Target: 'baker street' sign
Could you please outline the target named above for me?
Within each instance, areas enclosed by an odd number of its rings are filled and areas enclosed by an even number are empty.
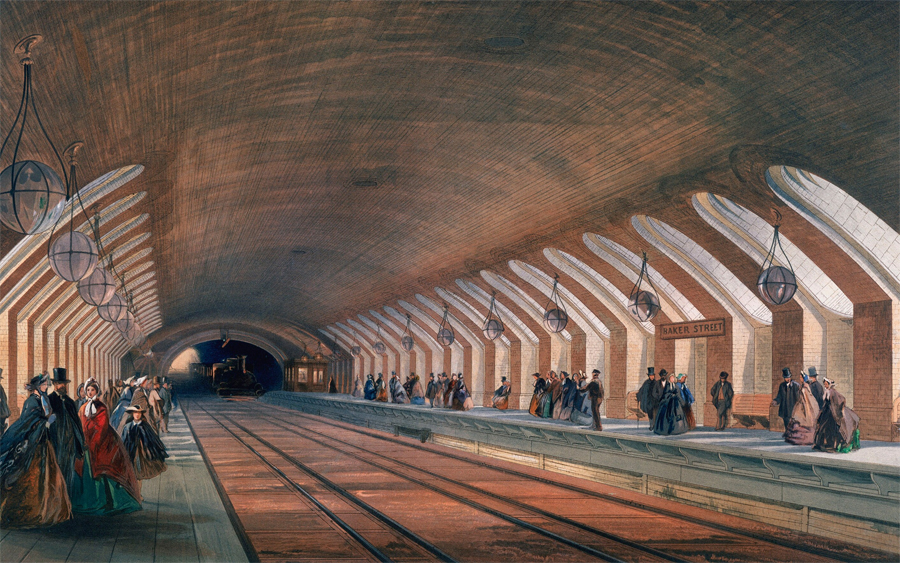
[[[696,338],[725,335],[725,319],[710,319],[708,320],[696,321],[680,323],[662,324],[658,327],[661,331],[661,339],[666,340]]]

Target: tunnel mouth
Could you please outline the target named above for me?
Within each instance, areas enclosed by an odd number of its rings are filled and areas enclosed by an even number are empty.
[[[276,358],[268,351],[256,345],[236,339],[229,339],[226,343],[221,340],[208,340],[192,345],[181,352],[173,359],[166,375],[175,385],[185,392],[200,393],[215,393],[222,397],[235,396],[258,396],[266,392],[282,389],[284,376],[282,367]]]

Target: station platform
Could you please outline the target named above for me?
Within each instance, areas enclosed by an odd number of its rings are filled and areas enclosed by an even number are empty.
[[[312,393],[271,392],[260,398],[262,402],[462,450],[473,453],[577,477],[725,514],[738,516],[785,528],[900,553],[900,444],[864,441],[860,450],[847,454],[829,454],[783,443],[779,433],[739,429],[718,432],[704,427],[684,435],[663,437],[651,433],[643,421],[603,419],[604,431],[598,432],[563,421],[536,419],[524,411],[501,411],[480,407],[467,412],[366,401],[343,395]]]
[[[205,562],[247,562],[248,558],[200,452],[181,409],[177,407],[170,415],[170,433],[161,435],[169,454],[166,471],[154,479],[142,481],[143,510],[129,514],[106,517],[77,515],[71,520],[48,529],[16,530],[0,530],[0,559],[5,563],[25,561],[40,562]]]

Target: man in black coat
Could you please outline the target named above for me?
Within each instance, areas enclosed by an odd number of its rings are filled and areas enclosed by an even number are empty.
[[[825,387],[817,379],[817,371],[815,367],[812,366],[808,368],[808,383],[811,393],[817,402],[820,410],[822,409],[824,402]]]
[[[712,402],[717,411],[717,421],[715,430],[720,431],[727,428],[734,395],[733,387],[728,380],[729,374],[723,370],[720,374],[720,379],[711,389]]]
[[[66,377],[66,368],[54,368],[51,382],[55,390],[47,395],[51,409],[57,416],[56,423],[50,427],[50,439],[63,477],[70,492],[75,482],[79,477],[76,468],[83,460],[85,448],[85,441],[76,403],[67,394],[66,384],[70,382]]]
[[[637,397],[641,410],[647,414],[649,418],[650,429],[653,429],[656,414],[662,395],[663,388],[656,380],[655,367],[648,367],[648,379],[644,381],[643,385],[638,392]]]
[[[801,394],[801,388],[799,384],[792,380],[792,375],[789,368],[786,367],[782,369],[784,381],[780,384],[776,397],[772,400],[772,405],[779,405],[778,414],[782,419],[786,433],[792,415],[794,406],[799,399]]]
[[[602,385],[599,379],[600,374],[599,370],[594,369],[592,373],[592,380],[587,386],[587,390],[591,403],[591,411],[593,419],[593,429],[601,432],[602,428],[600,413],[600,407],[604,397],[604,393]]]

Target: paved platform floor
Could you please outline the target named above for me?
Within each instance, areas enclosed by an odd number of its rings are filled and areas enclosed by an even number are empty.
[[[170,433],[162,435],[170,455],[167,471],[154,479],[142,481],[143,510],[130,514],[108,517],[93,517],[77,516],[72,520],[51,528],[31,530],[0,530],[0,559],[3,563],[43,561],[64,562],[180,562],[247,561],[247,557],[230,521],[180,408],[170,414]]]
[[[674,436],[658,436],[650,431],[646,420],[639,422],[635,420],[612,419],[603,417],[603,431],[607,433],[637,437],[651,437],[674,441],[684,441],[712,445],[826,458],[834,460],[850,461],[890,466],[900,470],[900,443],[882,442],[865,440],[861,441],[861,449],[845,454],[834,454],[816,451],[810,446],[799,446],[786,443],[778,432],[732,428],[717,432],[714,428],[698,426],[695,430],[685,434]],[[583,429],[590,427],[576,425],[568,421],[538,418],[531,415],[525,410],[513,410],[501,411],[496,409],[476,406],[473,410],[465,412],[442,409],[443,411],[465,416],[499,419],[506,421],[559,426]],[[309,393],[308,395],[332,398],[336,397],[363,402],[371,402],[340,394]],[[430,409],[429,407],[412,405],[391,405],[399,408]]]

